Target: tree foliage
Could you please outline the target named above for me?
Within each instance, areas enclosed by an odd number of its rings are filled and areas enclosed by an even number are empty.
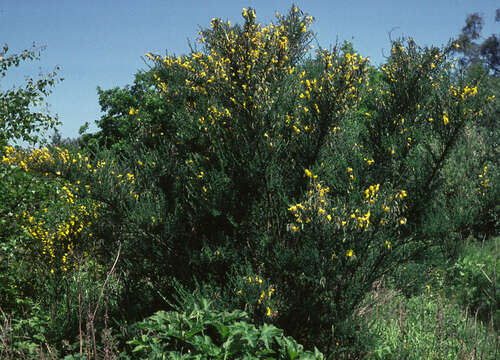
[[[50,93],[50,87],[54,85],[58,79],[55,71],[38,80],[29,77],[26,84],[22,87],[14,88],[0,92],[0,147],[6,145],[9,140],[22,140],[34,146],[41,139],[40,134],[60,124],[57,119],[57,117],[53,117],[43,111],[43,106],[46,105],[45,99]],[[22,51],[20,54],[7,55],[9,47],[5,44],[0,52],[0,79],[4,78],[9,68],[19,66],[23,61],[39,59],[40,49],[33,45],[32,49]]]
[[[466,23],[456,42],[456,48],[455,52],[464,55],[459,62],[466,67],[472,64],[482,63],[496,76],[500,75],[500,34],[492,34],[486,38],[482,38],[481,34],[484,24],[484,18],[478,13],[472,13],[466,19]],[[500,9],[496,10],[495,22],[500,22]],[[482,42],[477,41],[482,40]]]

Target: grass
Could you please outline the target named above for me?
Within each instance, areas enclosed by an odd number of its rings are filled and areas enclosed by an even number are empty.
[[[371,349],[365,357],[369,359],[498,359],[498,335],[494,329],[492,319],[487,323],[483,323],[466,309],[462,310],[458,304],[431,291],[408,299],[393,290],[379,289],[372,296],[376,297],[377,303],[363,313],[363,328],[366,333],[366,339]]]
[[[496,237],[488,242],[467,246],[455,264],[447,268],[436,269],[435,274],[443,280],[441,287],[434,285],[441,282],[436,280],[431,286],[425,286],[421,292],[407,297],[394,287],[378,285],[365,300],[358,313],[362,326],[361,336],[367,350],[365,359],[496,359],[500,356],[498,326],[499,317],[496,270],[499,258],[498,253],[500,238]]]

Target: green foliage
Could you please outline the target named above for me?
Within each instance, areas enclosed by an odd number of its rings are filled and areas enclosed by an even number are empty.
[[[28,173],[21,168],[1,163],[0,168],[0,186],[3,190],[0,194],[0,255],[2,271],[0,277],[0,306],[14,312],[22,309],[16,299],[32,295],[37,292],[35,283],[41,274],[37,270],[40,264],[35,256],[30,258],[29,252],[26,246],[32,243],[30,237],[23,229],[22,213],[37,208],[42,208],[50,202],[50,194],[53,184],[44,181],[35,175]]]
[[[82,140],[84,147],[91,148],[112,148],[119,152],[122,150],[131,151],[140,144],[137,142],[130,142],[130,134],[135,134],[138,142],[140,139],[140,133],[146,131],[147,125],[153,122],[158,122],[165,114],[165,105],[156,90],[156,83],[153,77],[154,68],[148,72],[137,72],[133,86],[129,87],[104,90],[98,87],[99,103],[104,114],[100,120],[96,122],[101,130],[94,134],[86,134],[82,136]],[[140,118],[135,117],[132,110],[138,109],[142,109]]]
[[[443,298],[431,289],[427,293],[407,299],[399,295],[379,292],[379,304],[372,308],[368,314],[364,314],[365,322],[364,335],[361,335],[371,349],[366,356],[371,359],[444,359],[448,358],[459,359],[496,359],[498,355],[498,341],[495,333],[488,326],[474,320],[471,315],[460,309],[458,305]]]
[[[3,359],[39,359],[44,357],[46,348],[53,359],[57,356],[58,351],[47,344],[47,333],[50,327],[50,320],[48,314],[42,311],[39,306],[29,301],[25,304],[30,310],[23,314],[24,318],[13,318],[3,312],[0,314],[1,328],[2,332],[0,346],[0,357]]]
[[[484,320],[493,319],[495,328],[498,329],[500,316],[499,303],[500,305],[500,295],[497,289],[500,288],[500,278],[496,275],[500,265],[500,255],[499,257],[500,238],[497,237],[484,244],[477,244],[467,247],[462,255],[454,265],[447,273],[447,290],[449,295],[455,297],[463,307],[468,307],[471,313],[478,315],[480,319]]]
[[[54,71],[41,79],[36,80],[29,78],[25,86],[11,89],[0,93],[0,148],[6,145],[9,140],[22,140],[32,145],[43,139],[40,135],[44,130],[48,130],[60,124],[57,120],[57,117],[52,117],[42,111],[41,107],[43,107],[45,98],[50,94],[50,87],[54,85],[58,80]],[[39,50],[35,46],[30,50],[25,50],[20,53],[6,56],[9,47],[5,44],[0,52],[0,80],[5,77],[9,68],[13,66],[18,67],[23,61],[30,60],[35,60],[39,58]]]
[[[225,359],[229,358],[252,359],[323,359],[323,356],[316,348],[314,352],[304,351],[302,346],[292,338],[283,336],[283,331],[272,325],[264,324],[257,327],[251,324],[246,313],[240,310],[228,311],[217,311],[213,309],[209,301],[200,297],[189,296],[185,293],[177,311],[159,311],[136,325],[139,333],[133,340],[127,341],[133,348],[134,359]]]

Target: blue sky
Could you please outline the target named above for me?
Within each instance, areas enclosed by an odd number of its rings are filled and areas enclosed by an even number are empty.
[[[370,57],[373,63],[378,64],[383,60],[389,46],[389,32],[393,29],[391,37],[412,36],[419,45],[444,45],[450,38],[458,35],[468,14],[478,12],[486,17],[483,35],[499,32],[500,24],[494,22],[494,10],[500,6],[497,0],[350,0],[295,1],[281,0],[220,0],[216,1],[166,0],[0,0],[0,45],[7,43],[12,54],[28,47],[34,42],[47,48],[42,52],[40,61],[26,64],[9,72],[0,84],[0,91],[23,82],[25,77],[53,71],[56,65],[61,67],[58,74],[66,80],[56,85],[48,100],[51,114],[57,114],[63,123],[60,129],[63,137],[77,137],[79,128],[87,121],[91,124],[90,131],[98,129],[94,123],[101,116],[96,86],[107,89],[132,83],[135,73],[140,69],[148,69],[142,58],[146,52],[178,55],[189,52],[187,38],[194,42],[200,27],[208,27],[211,18],[218,17],[233,23],[241,22],[241,8],[251,6],[256,10],[257,21],[264,24],[273,20],[276,11],[284,14],[293,2],[316,20],[312,27],[322,47],[328,47],[339,41],[350,40],[361,55]]]

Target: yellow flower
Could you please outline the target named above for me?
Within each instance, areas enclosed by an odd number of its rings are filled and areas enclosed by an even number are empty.
[[[348,257],[352,257],[353,255],[353,250],[349,250],[346,252],[346,256]]]
[[[271,316],[271,311],[269,307],[267,307],[266,316]]]
[[[306,173],[307,177],[312,178],[312,173],[309,171],[311,170],[305,169],[305,175]]]
[[[443,116],[443,121],[444,125],[447,125],[449,121],[449,119],[446,113],[444,113]]]

